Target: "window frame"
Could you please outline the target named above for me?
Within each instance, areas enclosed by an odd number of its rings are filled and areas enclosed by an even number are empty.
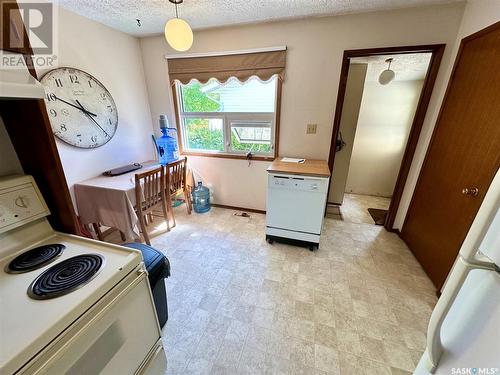
[[[281,106],[281,99],[282,81],[278,76],[274,76],[276,80],[275,91],[275,95],[274,112],[182,112],[182,98],[180,90],[181,82],[176,80],[172,86],[173,101],[175,113],[177,129],[179,148],[180,153],[184,155],[238,159],[247,159],[245,151],[231,150],[231,138],[232,124],[239,122],[251,121],[258,122],[271,122],[271,153],[265,153],[253,152],[252,160],[271,161],[275,159],[278,155],[279,135],[279,129]],[[186,137],[183,122],[187,118],[221,118],[223,122],[224,146],[224,151],[210,150],[190,150],[185,148]]]
[[[274,145],[275,133],[274,135],[275,123],[274,124],[275,117],[274,112],[271,116],[262,117],[262,118],[253,117],[249,120],[239,117],[233,120],[229,116],[227,121],[228,127],[227,137],[228,150],[232,153],[238,154],[239,153],[243,153],[246,155],[246,151],[236,150],[232,149],[232,140],[233,128],[269,128],[271,133],[270,137],[271,145],[271,152],[267,153],[251,152],[255,155],[263,155],[267,156],[273,153]],[[256,144],[259,144],[259,141],[255,141]],[[261,140],[261,144],[264,144]]]

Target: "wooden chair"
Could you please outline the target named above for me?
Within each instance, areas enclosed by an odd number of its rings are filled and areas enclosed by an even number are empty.
[[[95,233],[97,237],[100,241],[105,241],[105,238],[109,235],[118,230],[114,228],[111,228],[108,229],[103,232],[99,223],[93,223],[92,225]],[[122,242],[126,242],[126,237],[124,233],[120,231],[119,231]],[[82,233],[84,233],[82,229]]]
[[[190,192],[187,183],[187,159],[185,156],[184,158],[168,164],[165,166],[166,170],[165,174],[167,190],[166,195],[168,210],[171,216],[173,223],[173,228],[176,224],[173,212],[172,197],[174,198],[179,194],[183,193],[186,204],[187,213],[191,215],[192,208],[192,204]]]
[[[167,231],[170,231],[165,193],[166,186],[165,183],[165,176],[163,167],[159,167],[139,174],[135,174],[136,211],[138,216],[140,225],[145,241],[149,245],[151,245],[147,231],[148,219],[151,223],[153,220],[153,211],[157,211],[161,210],[166,221],[167,225]]]

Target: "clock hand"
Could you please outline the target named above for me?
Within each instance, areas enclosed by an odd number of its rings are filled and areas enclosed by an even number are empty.
[[[104,132],[106,136],[110,138],[109,134],[104,130],[94,118],[90,116],[90,112],[86,111],[82,105],[77,98],[76,100],[75,100],[80,107],[83,111],[98,127]]]
[[[55,96],[57,100],[58,100],[64,103],[80,110],[87,113],[92,116],[97,117],[97,115],[93,113],[88,111],[82,107],[81,108],[67,101],[62,99],[57,96]]]

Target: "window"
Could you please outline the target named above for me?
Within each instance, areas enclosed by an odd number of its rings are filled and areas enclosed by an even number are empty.
[[[187,84],[176,82],[176,89],[178,104],[181,133],[182,148],[184,153],[196,153],[236,155],[243,156],[250,152],[255,156],[264,156],[273,157],[274,153],[276,125],[276,106],[278,78],[275,76],[266,81],[253,77],[242,83],[234,77],[222,84],[213,79],[204,84],[194,80]]]

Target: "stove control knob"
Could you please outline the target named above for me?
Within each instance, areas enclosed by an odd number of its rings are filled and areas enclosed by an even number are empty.
[[[24,209],[28,208],[29,204],[28,198],[24,196],[20,196],[16,198],[14,202],[16,206],[21,207],[19,208],[24,208]]]

